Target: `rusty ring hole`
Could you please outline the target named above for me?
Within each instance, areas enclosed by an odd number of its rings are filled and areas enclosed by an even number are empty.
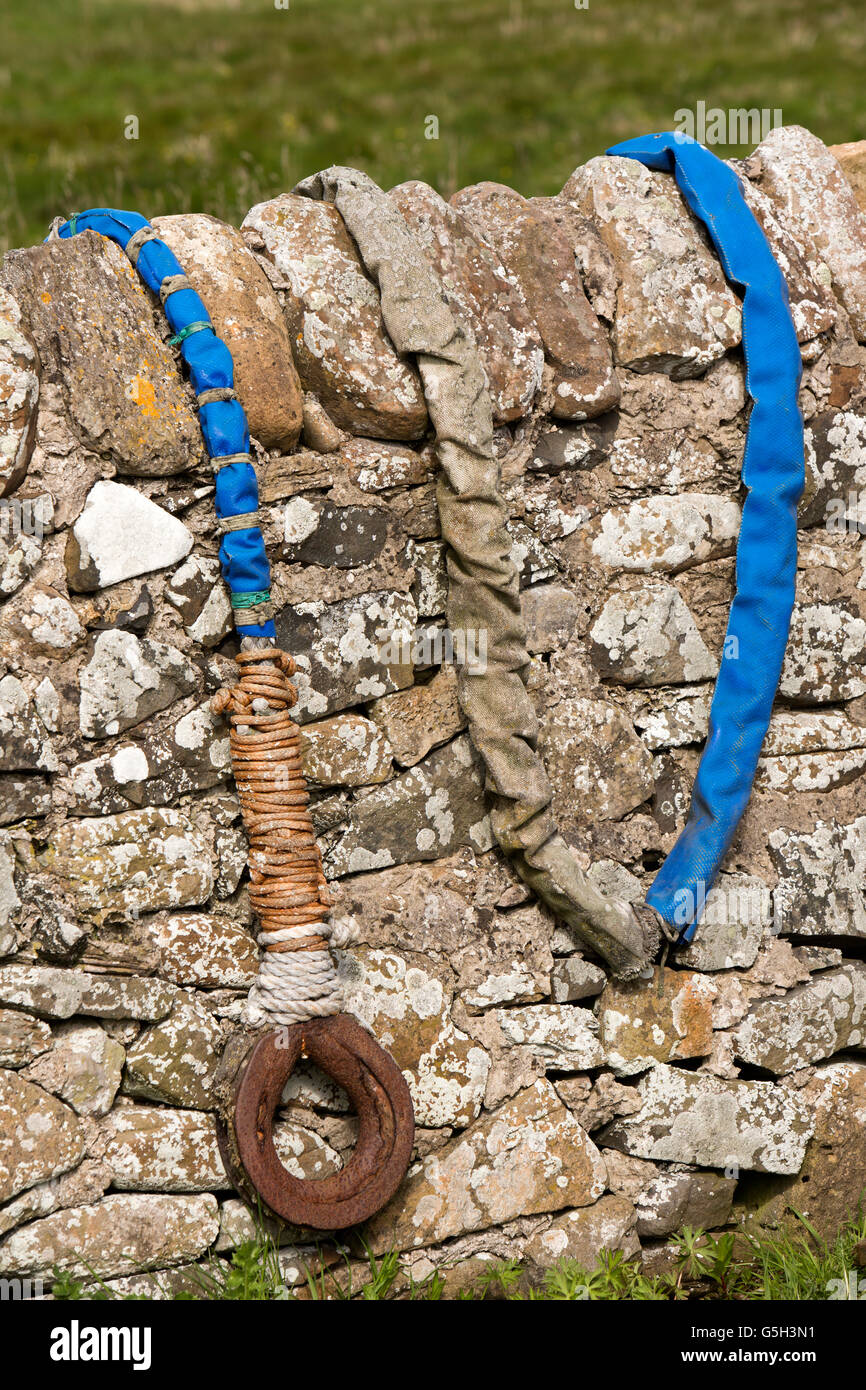
[[[366,1219],[382,1206],[396,1190],[408,1164],[415,1130],[409,1091],[396,1063],[354,1019],[342,1014],[270,1033],[255,1045],[237,1085],[234,1124],[236,1143],[245,1175],[267,1206],[286,1221],[321,1229],[337,1229]],[[283,1166],[273,1145],[273,1121],[286,1083],[301,1056],[307,1057],[347,1091],[359,1121],[359,1134],[353,1154],[340,1173],[312,1179],[298,1179]]]

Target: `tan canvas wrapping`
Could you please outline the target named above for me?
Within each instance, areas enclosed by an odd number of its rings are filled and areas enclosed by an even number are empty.
[[[447,545],[448,623],[452,632],[487,630],[487,660],[484,672],[458,668],[459,699],[469,722],[470,735],[484,762],[495,838],[533,891],[620,975],[634,975],[651,959],[659,942],[654,913],[602,895],[586,879],[557,828],[551,809],[552,789],[536,748],[537,722],[525,683],[529,662],[520,605],[518,575],[512,560],[497,460],[494,456],[491,405],[484,374],[472,337],[453,316],[439,280],[406,222],[385,194],[366,174],[348,167],[331,167],[301,182],[294,192],[335,204],[354,240],[367,272],[378,283],[384,324],[398,352],[416,356],[442,467],[436,488],[442,535]]]

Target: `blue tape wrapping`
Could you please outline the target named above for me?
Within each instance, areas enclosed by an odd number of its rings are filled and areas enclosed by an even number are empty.
[[[183,287],[166,297],[165,314],[173,335],[182,335],[192,324],[210,325],[181,337],[180,352],[197,395],[207,390],[234,388],[234,369],[230,351],[214,332],[205,306],[195,290]],[[270,588],[270,570],[260,528],[250,527],[223,535],[219,552],[223,575],[232,594],[266,591]],[[203,405],[198,412],[205,445],[211,459],[250,452],[248,420],[239,401],[217,402]],[[215,496],[217,516],[221,519],[256,510],[258,503],[257,477],[251,463],[240,461],[220,467],[216,475]],[[61,225],[57,234],[63,239],[90,230],[110,239],[125,249],[133,234],[151,226],[146,219],[136,212],[94,208]],[[135,267],[148,289],[157,294],[165,277],[185,274],[170,248],[156,236],[141,243]],[[274,622],[270,620],[236,628],[241,636],[277,637]]]
[[[616,144],[606,154],[634,159],[650,168],[672,172],[689,207],[705,224],[729,280],[743,291],[743,344],[746,361],[746,387],[752,402],[742,469],[745,498],[736,555],[736,587],[710,713],[708,737],[695,780],[687,823],[652,884],[645,900],[688,942],[693,936],[710,890],[748,802],[781,673],[794,600],[797,548],[797,503],[804,487],[804,437],[798,397],[802,361],[790,312],[786,283],[761,229],[745,201],[735,172],[700,144],[680,134],[664,133]]]

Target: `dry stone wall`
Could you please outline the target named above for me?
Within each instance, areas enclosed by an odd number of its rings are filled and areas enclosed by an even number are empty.
[[[775,131],[740,168],[750,202],[784,268],[802,352],[807,484],[801,508],[797,604],[780,692],[752,799],[693,946],[636,982],[620,984],[531,896],[492,841],[480,764],[467,734],[443,637],[446,589],[425,401],[416,364],[397,355],[383,328],[377,293],[335,208],[286,194],[251,209],[241,229],[186,213],[157,221],[231,348],[253,435],[280,642],[299,662],[299,711],[315,821],[347,946],[338,954],[348,1004],[398,1059],[412,1090],[418,1124],[416,1159],[395,1199],[366,1229],[373,1250],[400,1249],[417,1277],[441,1266],[453,1291],[495,1257],[516,1256],[538,1271],[569,1255],[591,1265],[605,1247],[657,1261],[678,1226],[775,1223],[791,1203],[829,1231],[855,1206],[866,1180],[866,805],[866,149],[831,150],[797,128]],[[208,701],[232,675],[235,640],[217,563],[212,486],[192,399],[160,310],[117,248],[89,233],[7,254],[0,277],[0,1272],[48,1276],[56,1264],[139,1287],[150,1270],[175,1280],[204,1257],[224,1257],[253,1230],[221,1167],[213,1120],[215,1067],[257,968],[243,834],[224,729]],[[425,184],[405,183],[391,193],[476,342],[488,377],[515,561],[521,574],[533,697],[559,822],[576,858],[599,889],[638,903],[684,822],[732,597],[746,410],[739,301],[671,177],[603,156],[574,171],[557,198],[528,198],[494,183],[462,190],[448,203]],[[322,1177],[342,1165],[356,1132],[344,1095],[312,1068],[291,1078],[277,1134],[289,1170]],[[281,1232],[288,1283],[314,1258],[308,1232]]]

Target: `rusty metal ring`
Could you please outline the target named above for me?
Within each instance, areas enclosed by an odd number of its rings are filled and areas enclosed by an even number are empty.
[[[259,1198],[266,1208],[286,1223],[324,1231],[338,1230],[363,1222],[383,1207],[396,1191],[407,1169],[414,1141],[414,1117],[410,1091],[395,1061],[352,1016],[342,1014],[289,1026],[262,1036],[239,1062],[226,1109],[219,1120],[220,1145],[227,1168],[238,1191],[250,1203]],[[353,1157],[340,1172],[319,1180],[300,1179],[290,1174],[278,1158],[273,1141],[273,1120],[286,1083],[300,1057],[309,1058],[346,1090],[361,1124]]]

